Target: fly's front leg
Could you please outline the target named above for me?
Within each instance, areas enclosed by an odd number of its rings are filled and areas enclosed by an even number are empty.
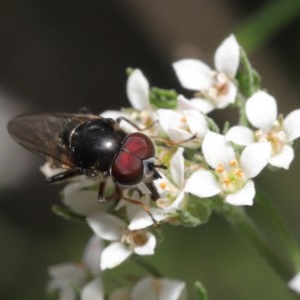
[[[46,182],[49,183],[53,183],[63,181],[70,178],[77,176],[82,174],[80,169],[71,169],[64,172],[60,173],[59,173],[48,178],[46,178]]]
[[[139,131],[144,131],[154,126],[157,122],[158,121],[155,121],[148,126],[143,128],[142,128],[136,124],[132,121],[125,117],[121,117],[123,116],[116,118],[116,122],[120,125],[120,124],[122,121],[126,122],[132,126]]]

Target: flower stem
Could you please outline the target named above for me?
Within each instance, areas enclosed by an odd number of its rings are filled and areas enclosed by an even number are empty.
[[[236,33],[238,39],[248,53],[252,52],[257,49],[263,44],[267,42],[274,34],[280,30],[289,23],[296,19],[299,15],[300,11],[300,0],[278,0],[276,1],[271,1],[263,7],[258,11],[243,24]]]
[[[134,255],[133,257],[132,255],[132,260],[137,264],[148,272],[153,276],[157,278],[162,278],[163,276],[160,271],[151,264],[143,259],[139,256],[138,255]]]
[[[295,272],[300,270],[300,251],[297,243],[276,209],[262,191],[258,190],[256,200],[257,198],[257,203],[260,210],[264,215],[261,219],[268,220],[273,226],[270,234],[275,237],[281,246],[282,250],[286,250],[286,253],[290,259],[295,271]]]
[[[223,205],[218,211],[222,214],[225,219],[232,225],[234,229],[254,247],[257,251],[269,264],[273,269],[281,278],[285,282],[291,279],[294,274],[292,269],[284,258],[276,252],[274,248],[269,245],[253,222],[243,209],[239,207],[231,206],[227,205]]]

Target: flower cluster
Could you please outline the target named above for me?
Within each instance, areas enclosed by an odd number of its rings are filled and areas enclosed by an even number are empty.
[[[101,242],[101,251],[98,246],[98,270],[94,270],[95,265],[91,266],[85,254],[83,264],[61,266],[50,269],[51,281],[48,289],[59,289],[61,293],[74,293],[74,285],[81,290],[83,295],[99,295],[97,299],[102,299],[104,294],[100,277],[103,270],[115,267],[132,255],[152,255],[159,240],[157,223],[167,223],[175,225],[196,226],[208,221],[212,211],[221,207],[232,205],[236,206],[253,205],[256,191],[254,180],[266,166],[288,169],[294,157],[293,141],[300,136],[300,109],[293,111],[284,118],[277,110],[276,100],[260,87],[258,80],[252,80],[256,74],[254,70],[242,66],[249,63],[235,37],[231,35],[222,42],[215,53],[214,60],[215,70],[198,59],[182,59],[172,65],[180,83],[187,91],[187,95],[178,95],[174,90],[165,90],[152,87],[140,69],[129,70],[127,84],[127,95],[132,107],[118,111],[105,111],[101,116],[115,119],[121,117],[131,121],[119,124],[125,131],[132,132],[142,127],[142,132],[152,138],[156,148],[156,159],[167,169],[159,168],[160,178],[152,181],[159,197],[155,202],[151,200],[151,192],[143,182],[132,189],[123,188],[121,199],[111,178],[106,178],[103,200],[118,199],[103,205],[96,203],[98,189],[96,181],[82,177],[69,183],[63,190],[63,202],[68,209],[85,220],[95,235],[94,239]],[[173,292],[177,291],[177,296],[161,297],[156,299],[180,299],[184,286],[181,282],[146,278],[138,282],[131,291],[124,291],[133,299],[140,299],[139,295],[147,290],[151,293],[158,293],[150,290],[151,281],[156,280],[159,292],[168,294],[168,289],[172,286]],[[229,106],[235,108],[240,118],[239,123],[232,126],[227,122],[221,128],[208,114],[217,109],[223,109]],[[82,299],[96,299],[90,296],[82,296]],[[49,169],[43,168],[44,173],[49,176]],[[141,205],[132,204],[138,201]]]
[[[85,249],[82,261],[75,263],[64,263],[53,266],[49,268],[50,280],[47,287],[49,294],[55,294],[59,300],[75,300],[79,298],[82,300],[101,300],[105,299],[114,300],[123,300],[127,299],[138,300],[142,299],[145,294],[148,295],[148,299],[184,300],[186,299],[185,283],[178,280],[164,278],[146,277],[140,279],[132,284],[132,288],[118,288],[108,294],[104,287],[104,279],[99,267],[100,259],[100,254],[103,250],[103,242],[95,234],[89,241]]]

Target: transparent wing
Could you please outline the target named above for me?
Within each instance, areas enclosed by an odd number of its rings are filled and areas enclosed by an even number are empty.
[[[7,126],[8,131],[14,140],[28,150],[47,159],[53,166],[65,168],[72,168],[76,167],[76,163],[73,159],[72,153],[69,151],[67,138],[71,131],[79,125],[90,120],[102,118],[100,116],[88,114],[46,113],[38,114],[32,114],[23,114],[12,119]]]

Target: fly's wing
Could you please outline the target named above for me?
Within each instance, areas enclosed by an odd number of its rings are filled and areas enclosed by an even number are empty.
[[[42,114],[23,114],[11,120],[7,125],[8,131],[14,140],[28,150],[47,159],[53,166],[70,169],[76,167],[76,163],[73,159],[72,154],[68,148],[68,141],[67,139],[70,133],[79,125],[93,119],[97,119],[101,118],[100,116],[87,114],[72,114],[56,113],[52,114],[48,113]]]

